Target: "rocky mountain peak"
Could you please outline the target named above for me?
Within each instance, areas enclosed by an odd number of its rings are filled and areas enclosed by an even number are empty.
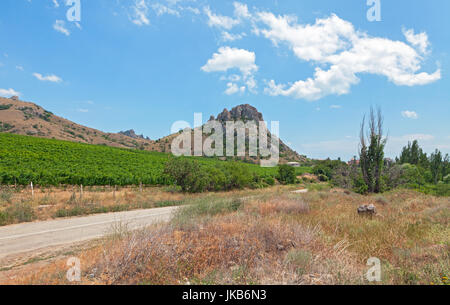
[[[254,107],[248,104],[243,104],[245,105],[241,105],[234,107],[230,112],[226,109],[225,109],[217,116],[217,120],[221,122],[228,121],[234,121],[239,120],[250,121],[254,120],[255,121],[262,121],[263,119],[263,115]]]
[[[137,135],[133,129],[129,129],[131,130],[123,131],[122,131],[118,133],[135,139],[145,139],[143,135]]]

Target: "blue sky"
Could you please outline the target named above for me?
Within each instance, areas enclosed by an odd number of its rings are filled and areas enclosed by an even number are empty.
[[[66,0],[1,0],[0,5],[0,96],[20,95],[21,99],[34,102],[55,113],[78,123],[109,132],[131,129],[155,139],[168,135],[173,122],[180,120],[193,122],[193,112],[202,112],[205,120],[225,109],[247,102],[258,108],[267,121],[280,121],[280,137],[300,153],[316,158],[327,157],[349,159],[357,153],[357,138],[362,117],[373,106],[380,106],[385,116],[385,128],[389,135],[387,156],[396,156],[408,141],[417,138],[428,153],[437,148],[446,153],[450,152],[449,114],[450,82],[447,72],[450,65],[450,19],[446,17],[450,9],[450,2],[446,0],[425,1],[381,0],[381,21],[370,22],[367,18],[368,5],[365,0],[335,1],[331,0],[235,1],[175,0],[81,0],[81,21],[68,21]]]

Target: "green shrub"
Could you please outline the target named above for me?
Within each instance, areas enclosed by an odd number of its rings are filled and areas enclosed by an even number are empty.
[[[6,191],[1,191],[0,194],[0,203],[4,203],[3,202],[7,203],[11,203],[12,196],[12,192],[8,190],[4,190]]]
[[[446,176],[445,176],[443,180],[444,183],[449,184],[450,184],[450,174]]]
[[[33,220],[35,216],[32,208],[31,205],[23,202],[19,203],[17,203],[7,208],[4,213],[5,215],[1,216],[1,218],[6,219],[7,224],[12,223],[16,223],[29,222]]]
[[[271,186],[275,185],[275,179],[272,177],[265,177],[263,180],[265,183]]]
[[[278,169],[278,180],[283,184],[294,184],[296,181],[295,168],[288,165],[280,165]]]
[[[360,194],[367,194],[368,190],[368,186],[367,185],[363,179],[362,176],[357,177],[359,178],[354,179],[354,184],[353,191]]]
[[[235,162],[224,163],[223,167],[225,174],[227,178],[226,186],[226,190],[229,190],[237,188],[241,189],[249,185],[252,180],[252,176],[248,168],[241,165]]]
[[[319,181],[324,182],[328,181],[329,179],[326,175],[320,174],[318,176]]]
[[[345,165],[346,167],[346,164],[341,161],[337,160],[325,160],[321,161],[317,161],[317,162],[312,171],[313,174],[317,176],[322,175],[329,177],[327,181],[332,179],[333,174],[333,170],[334,171],[341,166]]]
[[[9,105],[0,105],[0,112],[2,110],[6,110],[10,109],[13,105],[11,104],[7,104]]]
[[[4,212],[0,211],[0,226],[3,226],[8,224],[9,218],[6,212]]]
[[[6,132],[14,128],[16,126],[7,123],[1,122],[0,123],[0,132]]]
[[[206,191],[208,184],[208,178],[204,171],[200,169],[200,165],[197,161],[181,158],[173,158],[167,162],[165,167],[164,172],[176,185],[180,186],[183,192],[190,192],[192,193]]]
[[[450,185],[442,182],[439,182],[434,188],[434,192],[431,193],[438,196],[450,196]]]
[[[171,158],[166,164],[164,171],[165,174],[170,181],[181,188],[183,192],[197,193],[207,191],[214,191],[240,189],[247,187],[253,187],[258,188],[263,186],[260,176],[255,173],[252,174],[246,165],[236,162],[224,162],[214,166],[210,166],[203,164],[194,159],[182,158]]]
[[[409,164],[408,165],[407,163],[402,165],[402,173],[400,178],[401,182],[401,184],[412,185],[423,185],[425,184],[425,180],[417,166]]]

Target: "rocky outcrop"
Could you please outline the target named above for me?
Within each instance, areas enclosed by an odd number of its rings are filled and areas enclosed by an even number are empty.
[[[250,105],[246,104],[245,105],[241,105],[234,107],[230,112],[226,109],[224,109],[222,113],[221,113],[217,116],[217,120],[221,122],[231,121],[235,121],[239,120],[248,121],[254,120],[255,121],[263,121],[263,115],[254,107]]]
[[[133,129],[125,131],[123,131],[120,132],[118,133],[135,139],[145,139],[143,135],[137,135]]]
[[[245,122],[250,121],[264,121],[263,115],[254,107],[248,104],[245,104],[234,107],[231,110],[225,109],[215,118],[211,116],[210,120],[216,120],[222,123],[225,130],[225,122],[230,121],[236,121],[240,120]],[[300,155],[285,144],[280,140],[280,155],[281,159],[285,162],[291,161],[302,162],[306,161],[305,157]],[[270,131],[267,136],[271,137]]]

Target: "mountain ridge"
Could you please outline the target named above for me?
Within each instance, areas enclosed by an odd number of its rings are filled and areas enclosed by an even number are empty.
[[[0,132],[55,139],[90,144],[151,151],[155,151],[167,153],[171,151],[171,142],[178,134],[169,135],[157,140],[152,140],[142,135],[137,135],[133,129],[116,133],[110,133],[84,126],[58,116],[34,103],[22,101],[17,97],[6,98],[0,97]],[[217,120],[223,123],[228,120],[236,120],[240,119],[247,120],[262,121],[264,116],[254,107],[248,104],[236,106],[229,111],[226,109],[217,115]],[[300,155],[285,144],[280,139],[280,160],[283,162],[293,161],[302,162],[306,160],[306,157]],[[256,163],[258,159],[248,159],[247,161]],[[210,119],[216,119],[212,115]]]

